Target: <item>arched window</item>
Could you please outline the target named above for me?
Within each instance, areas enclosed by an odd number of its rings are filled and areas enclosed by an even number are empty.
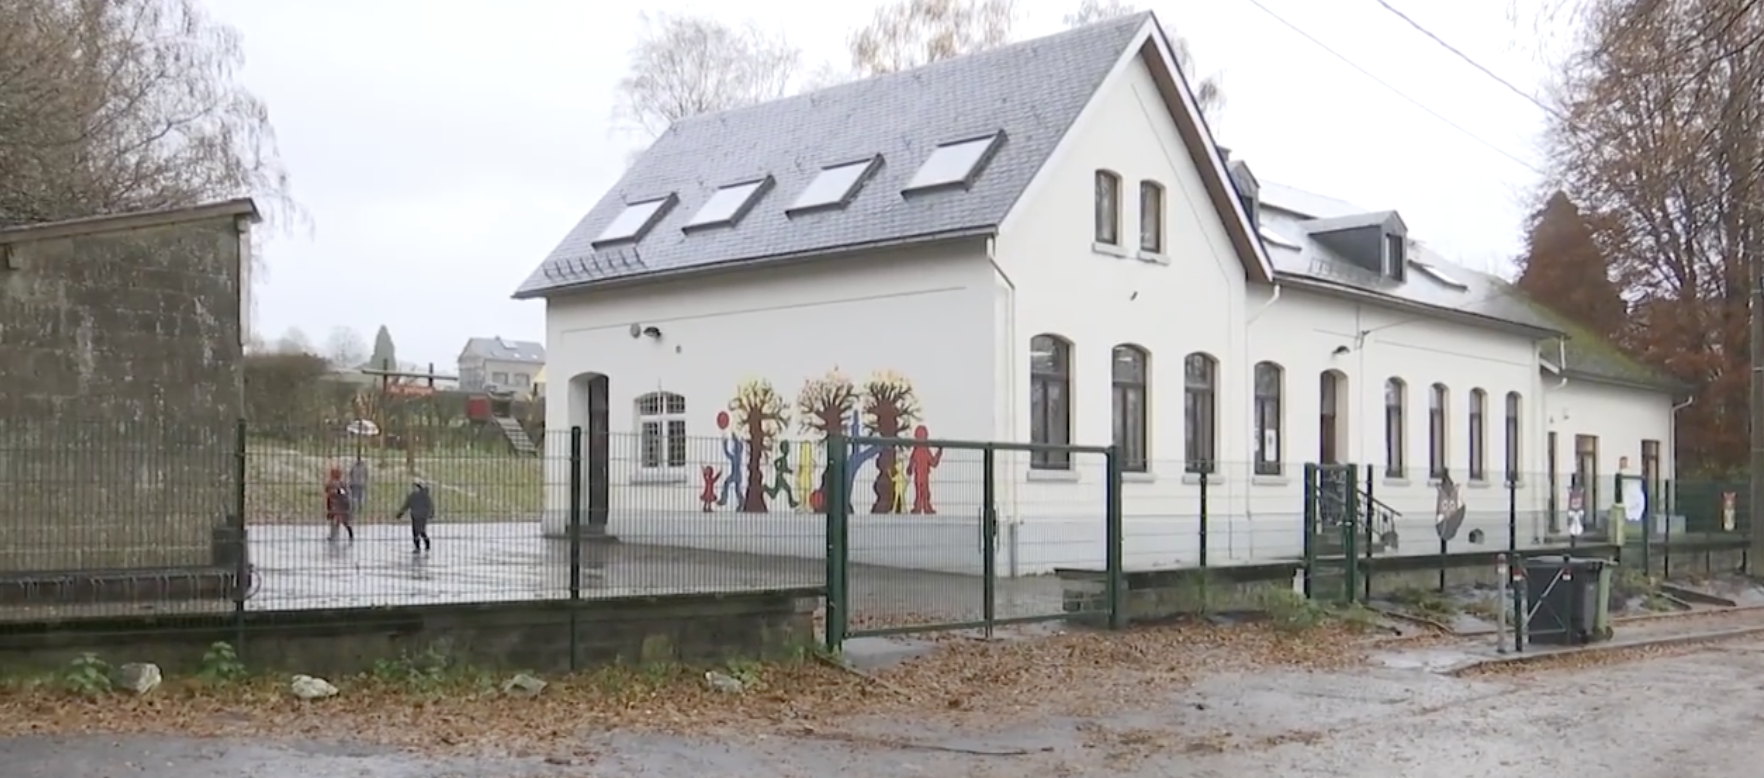
[[[1164,250],[1164,188],[1155,181],[1143,180],[1140,184],[1140,249],[1146,253],[1161,254]]]
[[[1148,468],[1148,449],[1147,434],[1148,420],[1147,397],[1148,354],[1144,349],[1131,345],[1118,345],[1112,351],[1112,400],[1113,440],[1120,452],[1123,470],[1130,472],[1145,472]]]
[[[1508,483],[1517,483],[1520,478],[1521,456],[1521,395],[1516,392],[1508,392],[1505,399],[1505,427],[1504,431],[1506,479]]]
[[[1217,362],[1212,356],[1195,351],[1185,357],[1185,471],[1192,473],[1214,473],[1217,454],[1216,440],[1217,416]]]
[[[1047,445],[1069,445],[1071,440],[1071,343],[1057,335],[1043,334],[1031,338],[1031,442]],[[1070,452],[1057,450],[1039,450],[1031,453],[1031,467],[1037,469],[1071,469]]]
[[[1278,475],[1283,473],[1281,436],[1282,424],[1282,398],[1283,370],[1278,364],[1264,361],[1255,365],[1254,372],[1253,405],[1256,456],[1254,473],[1264,475]]]
[[[1468,426],[1469,444],[1468,478],[1472,481],[1485,481],[1487,477],[1486,470],[1486,437],[1485,420],[1487,396],[1482,388],[1473,388],[1469,396]]]
[[[1121,178],[1116,174],[1107,170],[1097,170],[1095,174],[1094,239],[1096,243],[1114,246],[1120,245],[1121,209]]]
[[[1445,479],[1449,470],[1448,420],[1449,390],[1444,384],[1436,383],[1431,386],[1429,396],[1429,477],[1435,479]]]
[[[651,392],[636,399],[636,415],[638,423],[641,467],[651,469],[684,467],[686,463],[686,401],[682,395],[669,392]]]
[[[1385,440],[1386,476],[1392,478],[1402,478],[1406,476],[1405,450],[1406,446],[1406,429],[1404,418],[1406,399],[1406,384],[1399,378],[1392,377],[1388,379],[1385,385]]]

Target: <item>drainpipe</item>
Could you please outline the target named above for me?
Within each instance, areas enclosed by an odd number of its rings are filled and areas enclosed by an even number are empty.
[[[996,256],[996,237],[987,237],[985,245],[986,256],[993,270],[1006,285],[1008,301],[1005,326],[1007,345],[1005,353],[1008,366],[1005,393],[1011,437],[1016,437],[1020,406],[1018,379],[1016,360],[1021,350],[1017,335],[1015,297],[1016,287],[1014,282],[998,262]],[[1009,507],[1010,520],[1005,522],[1008,576],[1013,579],[1019,576],[1018,562],[1019,536],[1018,490],[1015,473],[1002,481],[1006,486],[1005,499]]]
[[[1668,440],[1672,445],[1671,454],[1672,471],[1671,480],[1674,491],[1677,485],[1676,468],[1676,417],[1678,412],[1693,405],[1695,401],[1695,396],[1690,396],[1681,403],[1674,404],[1669,415]],[[1676,499],[1671,504],[1676,508]],[[1671,522],[1670,515],[1666,521]]]
[[[1248,323],[1253,323],[1269,308],[1280,299],[1283,289],[1281,285],[1275,282],[1272,288],[1272,293],[1268,299],[1256,309],[1254,313],[1248,317]]]

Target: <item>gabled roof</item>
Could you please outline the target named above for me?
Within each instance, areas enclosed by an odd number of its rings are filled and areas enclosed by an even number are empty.
[[[1409,308],[1440,318],[1466,320],[1483,325],[1529,333],[1539,337],[1539,358],[1574,377],[1665,391],[1679,391],[1685,387],[1624,354],[1621,349],[1524,294],[1503,278],[1454,265],[1422,243],[1410,241],[1407,265],[1416,271],[1400,281],[1370,273],[1339,257],[1311,236],[1321,230],[1384,224],[1401,219],[1392,211],[1370,212],[1346,202],[1263,181],[1261,185],[1262,221],[1260,228],[1281,280],[1297,286],[1364,296],[1369,300]],[[1565,352],[1567,365],[1559,365]]]
[[[522,362],[541,364],[545,361],[545,348],[543,344],[530,341],[509,340],[498,336],[489,338],[479,337],[470,338],[460,354],[460,358],[473,357],[503,361]]]
[[[515,292],[517,298],[536,297],[567,289],[758,262],[840,254],[866,248],[994,234],[1106,80],[1134,47],[1153,67],[1190,148],[1213,158],[1195,160],[1239,250],[1258,277],[1269,275],[1265,259],[1243,220],[1223,165],[1181,79],[1172,77],[1168,45],[1148,11],[988,51],[749,107],[683,119],[661,136],[574,228]],[[905,197],[901,192],[937,146],[1000,132],[1003,138],[969,187]],[[788,208],[823,168],[870,159],[880,154],[882,163],[843,208],[787,215]],[[687,231],[682,229],[719,188],[771,176],[774,186],[732,227]],[[621,245],[593,245],[628,205],[677,197],[637,240]]]

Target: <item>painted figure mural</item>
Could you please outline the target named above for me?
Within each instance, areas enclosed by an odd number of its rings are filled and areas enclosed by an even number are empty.
[[[702,506],[708,513],[713,505],[748,513],[767,513],[781,496],[788,509],[809,512],[825,512],[825,463],[816,460],[831,435],[902,438],[910,431],[917,441],[929,438],[915,389],[907,378],[892,371],[878,371],[859,384],[836,368],[823,375],[805,380],[793,403],[781,396],[767,379],[752,379],[741,383],[725,409],[717,412],[716,427],[724,433],[722,470],[705,464]],[[855,446],[848,458],[846,491],[855,512],[857,475],[868,464],[876,471],[865,500],[871,513],[933,515],[932,474],[941,462],[942,450],[923,445],[895,446]],[[793,422],[795,431],[811,437],[793,441],[785,437]]]

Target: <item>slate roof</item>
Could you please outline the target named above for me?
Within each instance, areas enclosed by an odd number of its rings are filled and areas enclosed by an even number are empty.
[[[527,341],[507,340],[498,336],[489,338],[477,337],[469,338],[461,353],[461,357],[478,357],[501,361],[524,362],[542,364],[545,360],[545,348],[543,344]]]
[[[536,297],[551,291],[647,275],[685,271],[751,260],[831,253],[854,248],[990,232],[1009,211],[1150,17],[1149,11],[926,66],[749,107],[680,120],[661,136],[576,226],[517,290],[515,297]],[[1003,130],[1006,138],[969,190],[901,196],[902,189],[936,146]],[[786,217],[785,211],[822,168],[867,158],[881,153],[883,165],[844,209]],[[685,233],[681,229],[718,188],[771,175],[776,185],[735,227]],[[591,244],[628,204],[672,194],[680,201],[636,245],[596,250]]]
[[[1308,236],[1318,224],[1381,223],[1391,212],[1373,212],[1339,200],[1272,183],[1261,182],[1261,234],[1280,275],[1337,284],[1443,312],[1459,312],[1538,330],[1543,337],[1552,334],[1567,336],[1564,350],[1553,337],[1539,342],[1539,357],[1553,365],[1562,361],[1565,349],[1567,365],[1560,365],[1568,375],[1670,391],[1683,390],[1684,386],[1635,360],[1609,342],[1531,298],[1500,277],[1457,266],[1422,243],[1411,240],[1407,278],[1401,283],[1358,268]]]

